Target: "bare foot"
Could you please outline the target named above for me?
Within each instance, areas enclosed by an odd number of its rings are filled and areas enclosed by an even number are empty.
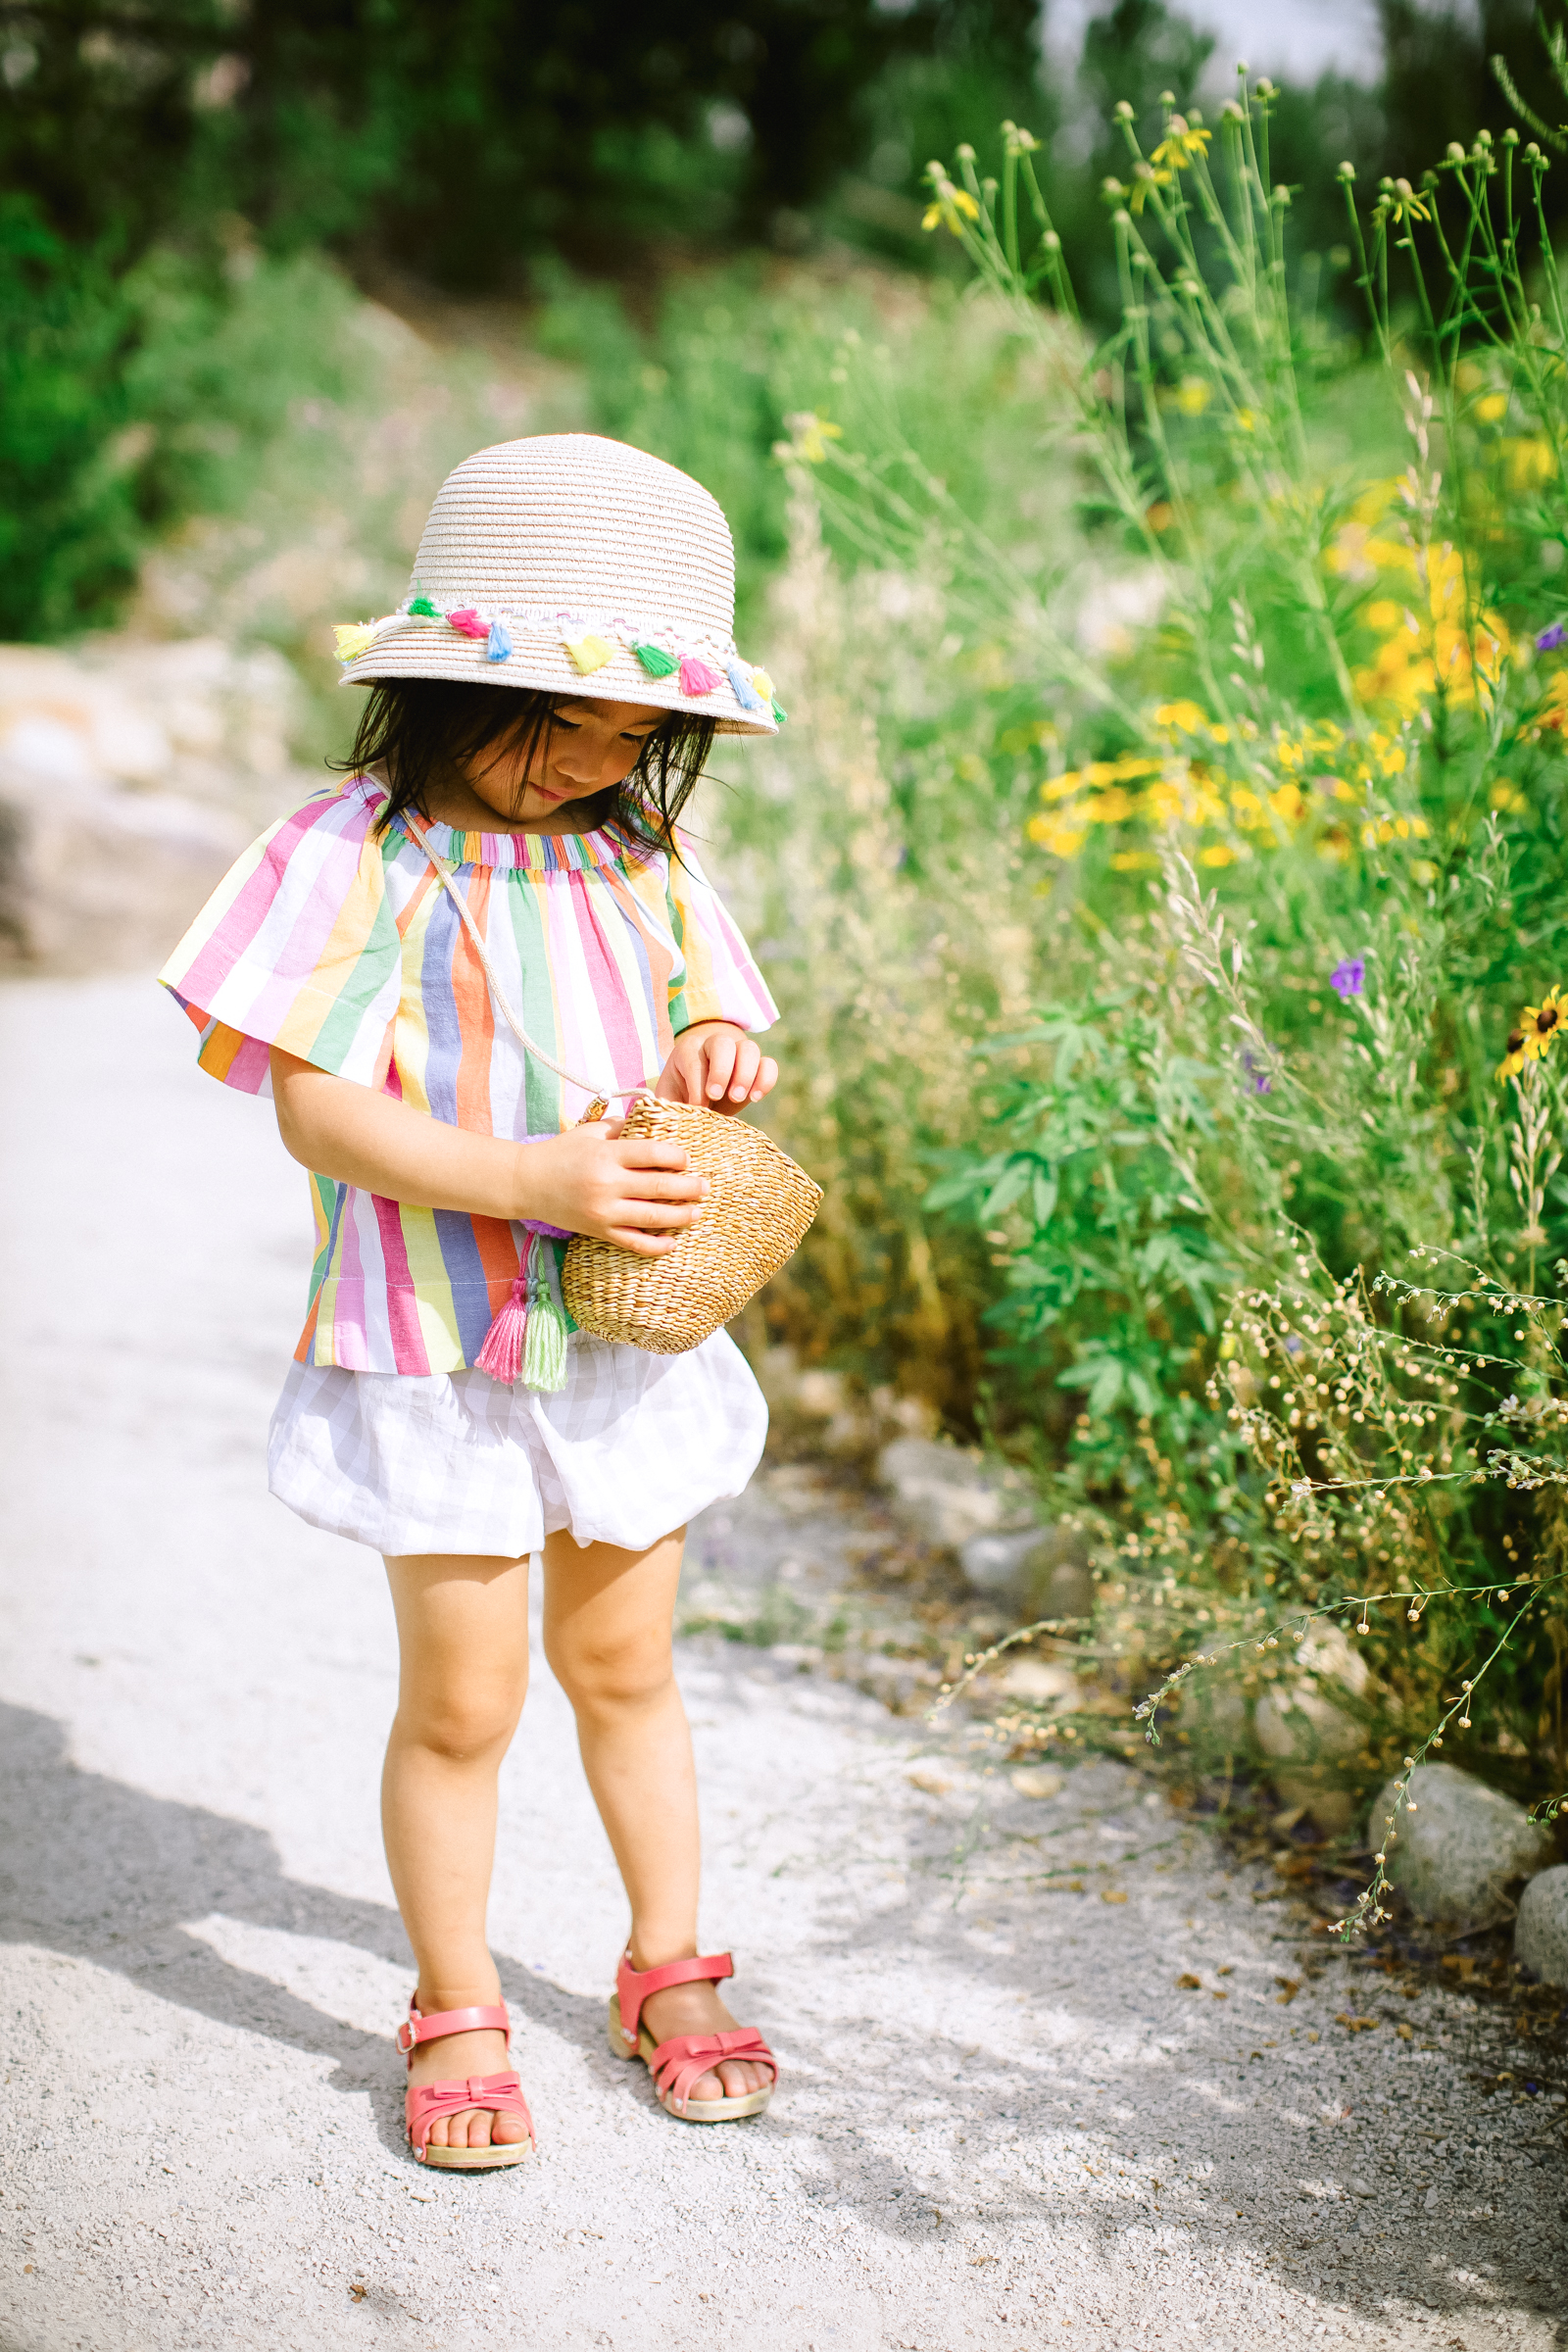
[[[514,2071],[507,2050],[506,2036],[497,2030],[458,2033],[420,2043],[414,2052],[408,2078],[410,2086],[428,2086],[436,2082],[493,2076]],[[514,2144],[529,2137],[521,2117],[514,2112],[500,2113],[482,2108],[467,2108],[437,2118],[430,2130],[427,2144],[455,2148]]]
[[[661,1989],[644,2000],[641,2013],[656,2042],[691,2034],[711,2034],[735,2030],[738,2023],[720,1998],[712,1982],[697,1981]],[[744,2096],[772,2084],[772,2070],[758,2061],[722,2060],[716,2070],[699,2077],[687,2092],[688,2099],[701,2100]]]

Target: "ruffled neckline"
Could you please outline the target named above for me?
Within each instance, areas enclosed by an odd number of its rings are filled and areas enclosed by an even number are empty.
[[[609,826],[576,834],[530,834],[465,830],[434,820],[426,820],[421,828],[436,854],[455,866],[549,873],[583,871],[646,863],[657,854],[652,845],[640,843],[618,827]],[[387,798],[386,787],[374,778],[363,777],[352,780],[373,807]],[[419,849],[399,816],[392,822],[409,846]]]

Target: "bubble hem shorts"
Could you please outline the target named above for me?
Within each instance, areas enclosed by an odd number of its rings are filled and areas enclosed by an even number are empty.
[[[744,1357],[722,1330],[691,1352],[665,1357],[575,1333],[568,1339],[566,1386],[554,1396],[501,1385],[479,1370],[424,1376],[358,1372],[338,1367],[292,1364],[270,1428],[270,1491],[310,1524],[392,1555],[462,1554],[516,1558],[539,1549],[547,1534],[565,1529],[579,1544],[601,1542],[643,1551],[714,1500],[739,1495],[758,1466],[767,1431],[767,1405]]]

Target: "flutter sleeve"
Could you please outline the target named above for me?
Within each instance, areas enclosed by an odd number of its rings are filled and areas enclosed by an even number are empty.
[[[197,1059],[206,1071],[244,1093],[270,1093],[269,1049],[274,1045],[325,1070],[367,1084],[376,1084],[401,987],[400,938],[387,897],[380,843],[372,828],[384,793],[360,781],[345,789],[318,796],[269,829],[238,860],[206,904],[159,976],[202,1034]]]
[[[670,973],[668,1009],[671,1030],[674,1035],[703,1020],[723,1019],[754,1033],[770,1027],[778,1018],[777,1008],[741,932],[707,878],[689,842],[680,838],[680,856],[669,858],[666,884],[666,911],[678,954]]]

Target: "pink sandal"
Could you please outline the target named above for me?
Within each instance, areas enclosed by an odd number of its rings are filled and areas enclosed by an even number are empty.
[[[755,2029],[742,2028],[716,2034],[675,2036],[657,2045],[640,2016],[645,1999],[667,1986],[700,1979],[717,1983],[734,1975],[732,1957],[728,1953],[672,1962],[638,1973],[631,1965],[629,1951],[620,1960],[616,1988],[609,2003],[609,2038],[613,2053],[627,2060],[642,2058],[653,2077],[660,2104],[675,2118],[696,2123],[717,2123],[760,2114],[767,2108],[778,2077],[778,2065],[766,2042]],[[696,2101],[686,2096],[692,2084],[726,2059],[760,2062],[770,2068],[773,2079],[765,2087],[741,2096]]]
[[[416,2161],[440,2169],[465,2170],[494,2169],[518,2164],[534,2150],[534,2134],[531,2117],[514,2072],[486,2077],[448,2081],[408,2088],[406,2095],[406,2131]],[[411,2061],[415,2047],[425,2041],[468,2031],[501,2030],[510,2041],[510,2019],[505,2005],[471,2007],[422,2016],[411,1998],[409,2018],[399,2029],[396,2047]],[[524,2141],[476,2147],[429,2146],[429,2132],[436,2119],[470,2108],[519,2116],[529,2135]]]

